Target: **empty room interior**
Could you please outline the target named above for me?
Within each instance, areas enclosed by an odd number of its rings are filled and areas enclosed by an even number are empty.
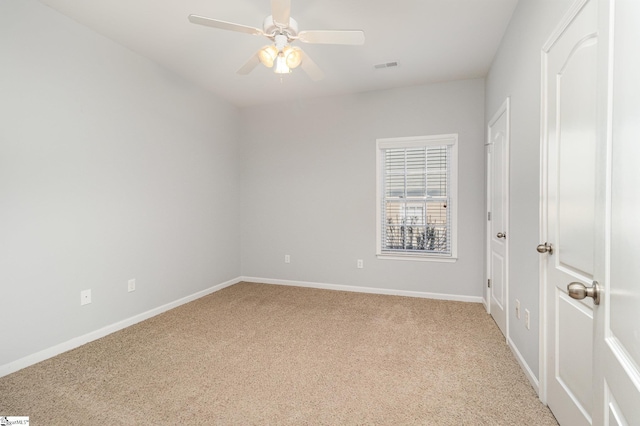
[[[326,0],[216,0],[160,1],[0,0],[0,302],[0,420],[25,424],[347,424],[640,425],[640,272],[635,266],[640,250],[638,140],[640,5],[634,0]]]

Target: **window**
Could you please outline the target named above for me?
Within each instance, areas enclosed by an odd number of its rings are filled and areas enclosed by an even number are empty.
[[[457,134],[384,139],[377,139],[377,255],[382,258],[454,261],[457,255],[456,251],[457,163]]]

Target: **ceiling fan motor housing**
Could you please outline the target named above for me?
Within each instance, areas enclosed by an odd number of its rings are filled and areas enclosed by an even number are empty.
[[[285,25],[278,23],[274,21],[271,15],[265,18],[263,25],[263,30],[265,34],[272,37],[278,34],[286,34],[289,38],[298,36],[298,23],[292,18],[289,19],[289,24]]]

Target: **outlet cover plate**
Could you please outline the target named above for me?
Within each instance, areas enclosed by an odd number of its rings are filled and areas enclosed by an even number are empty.
[[[81,291],[80,300],[81,307],[83,305],[90,304],[91,302],[91,291],[92,290],[89,289]]]
[[[132,292],[135,291],[136,287],[136,280],[134,279],[129,279],[128,282],[128,292]]]

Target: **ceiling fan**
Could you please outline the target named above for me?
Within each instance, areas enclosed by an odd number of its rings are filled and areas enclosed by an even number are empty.
[[[262,29],[191,14],[188,18],[191,23],[232,31],[264,36],[274,43],[264,47],[256,52],[237,72],[243,75],[250,73],[260,62],[268,68],[274,67],[275,73],[284,74],[299,66],[315,81],[321,80],[324,76],[319,67],[299,48],[290,45],[297,40],[305,43],[322,44],[360,45],[364,43],[364,32],[360,30],[322,30],[298,31],[298,23],[290,16],[291,0],[271,0],[271,15],[265,18]]]

